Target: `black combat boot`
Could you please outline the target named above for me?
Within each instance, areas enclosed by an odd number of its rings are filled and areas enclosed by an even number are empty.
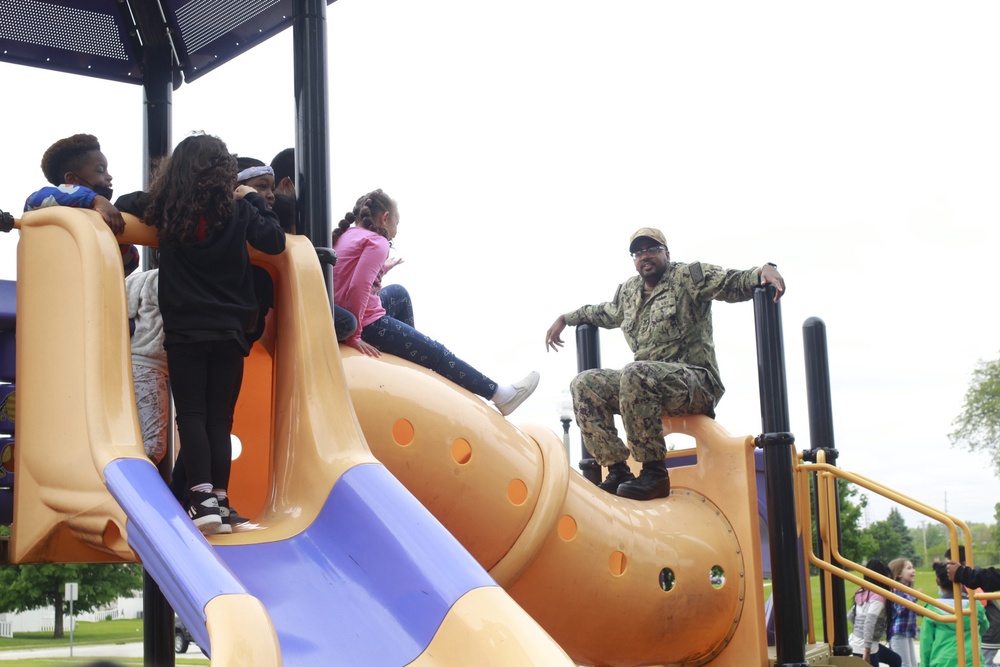
[[[639,500],[648,500],[668,497],[670,493],[670,485],[669,474],[663,461],[644,462],[639,477],[632,481],[623,483],[618,487],[617,496]]]
[[[629,468],[626,462],[621,462],[609,465],[607,478],[602,482],[598,484],[599,488],[610,493],[615,494],[620,484],[637,479]]]

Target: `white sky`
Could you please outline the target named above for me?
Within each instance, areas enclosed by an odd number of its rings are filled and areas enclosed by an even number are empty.
[[[782,304],[793,432],[801,449],[809,446],[801,324],[814,315],[828,325],[836,442],[844,466],[970,521],[991,522],[1000,494],[987,457],[949,446],[947,438],[977,359],[995,358],[1000,350],[991,291],[997,276],[1000,161],[1000,7],[991,3],[669,3],[658,0],[511,0],[502,4],[456,0],[341,0],[328,8],[333,212],[338,220],[360,194],[381,186],[401,204],[402,221],[395,252],[407,261],[388,276],[408,287],[416,302],[418,327],[500,381],[513,381],[534,367],[543,375],[538,392],[514,415],[514,422],[541,422],[560,432],[556,404],[576,370],[575,348],[545,354],[544,333],[558,313],[608,299],[633,270],[626,239],[640,225],[663,228],[676,261],[699,260],[739,269],[776,261],[790,288]],[[0,165],[0,209],[20,212],[24,197],[45,183],[37,162],[53,140],[81,131],[100,137],[119,194],[141,187],[142,88],[0,64],[7,99],[0,112],[4,159]],[[220,135],[235,152],[266,160],[294,141],[291,30],[174,93],[174,143],[196,129]],[[761,430],[752,305],[718,303],[715,308],[717,350],[726,391],[717,420],[733,434],[757,434]],[[632,358],[618,331],[602,332],[603,365],[619,367]],[[16,233],[0,236],[0,278],[14,279]],[[868,519],[883,519],[891,505],[873,497]],[[921,518],[904,510],[909,526]]]

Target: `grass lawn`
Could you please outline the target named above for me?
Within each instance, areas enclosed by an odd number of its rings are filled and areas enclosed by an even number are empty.
[[[109,644],[142,641],[143,631],[141,619],[123,619],[97,622],[78,622],[73,634],[73,646],[91,644]],[[69,646],[70,640],[69,632],[67,631],[62,639],[54,639],[51,632],[14,633],[14,638],[0,638],[0,650],[43,648],[49,648],[57,646]]]
[[[816,640],[821,643],[824,637],[820,590],[820,576],[811,576],[812,608]],[[929,596],[937,597],[938,589],[932,568],[917,568],[915,577],[914,588]],[[849,610],[853,603],[853,596],[857,589],[854,584],[845,583],[845,612]],[[770,579],[764,581],[764,596],[765,600],[770,596],[772,592]],[[850,631],[850,624],[847,629]]]
[[[812,611],[817,641],[823,642],[822,612],[820,597],[819,576],[812,576],[811,580],[812,594]],[[915,580],[913,587],[927,595],[937,597],[938,589],[933,570],[929,568],[917,568]],[[845,610],[849,610],[853,603],[853,596],[858,587],[848,582],[845,585]],[[769,595],[769,591],[765,590],[765,595]]]
[[[51,632],[34,632],[32,633],[14,633],[14,638],[0,638],[0,651],[61,647],[67,647],[67,657],[59,658],[39,658],[19,660],[0,660],[3,667],[52,667],[64,665],[89,665],[97,659],[93,656],[68,658],[69,634],[60,639],[53,639]],[[73,647],[97,644],[116,644],[142,641],[143,634],[142,619],[127,619],[96,622],[78,622],[73,635]],[[207,665],[209,662],[193,644],[187,654],[176,655],[176,665]],[[117,657],[108,659],[121,666],[141,666],[143,662],[142,658],[122,658]]]

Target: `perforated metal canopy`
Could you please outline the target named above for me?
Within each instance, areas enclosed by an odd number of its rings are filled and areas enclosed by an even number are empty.
[[[293,0],[0,0],[0,61],[137,84],[142,84],[147,71],[146,58],[151,48],[169,48],[171,55],[173,84],[175,88],[183,81],[190,82],[290,26],[293,19]]]

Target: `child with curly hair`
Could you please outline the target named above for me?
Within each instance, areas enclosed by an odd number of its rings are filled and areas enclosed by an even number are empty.
[[[380,297],[383,274],[399,262],[388,260],[390,244],[398,229],[399,214],[396,202],[379,189],[359,197],[355,206],[333,231],[333,246],[339,257],[334,269],[334,298],[356,317],[360,330],[346,339],[345,343],[372,357],[377,357],[384,352],[404,358],[439,374],[467,390],[491,401],[504,416],[511,414],[537,387],[539,376],[534,370],[515,384],[501,385],[457,357],[443,345],[413,328],[409,298],[398,298],[400,313],[388,312]]]
[[[164,342],[176,409],[176,421],[184,454],[181,458],[188,482],[186,508],[194,524],[205,534],[232,532],[228,493],[232,448],[230,437],[235,406],[241,386],[244,358],[251,350],[247,334],[256,330],[259,311],[255,296],[247,243],[264,253],[280,254],[285,248],[285,234],[267,203],[253,188],[236,185],[237,163],[220,138],[198,133],[181,141],[171,156],[162,163],[149,191],[144,220],[156,227],[160,246],[159,303],[163,321]]]
[[[99,140],[92,134],[76,134],[57,141],[46,150],[41,161],[41,169],[52,187],[45,187],[29,195],[25,203],[24,212],[50,206],[64,206],[93,209],[98,212],[115,235],[120,235],[124,229],[124,221],[118,209],[111,204],[113,176],[109,173],[107,159],[101,150]],[[125,276],[131,273],[139,266],[139,253],[137,248],[130,244],[119,244]]]

